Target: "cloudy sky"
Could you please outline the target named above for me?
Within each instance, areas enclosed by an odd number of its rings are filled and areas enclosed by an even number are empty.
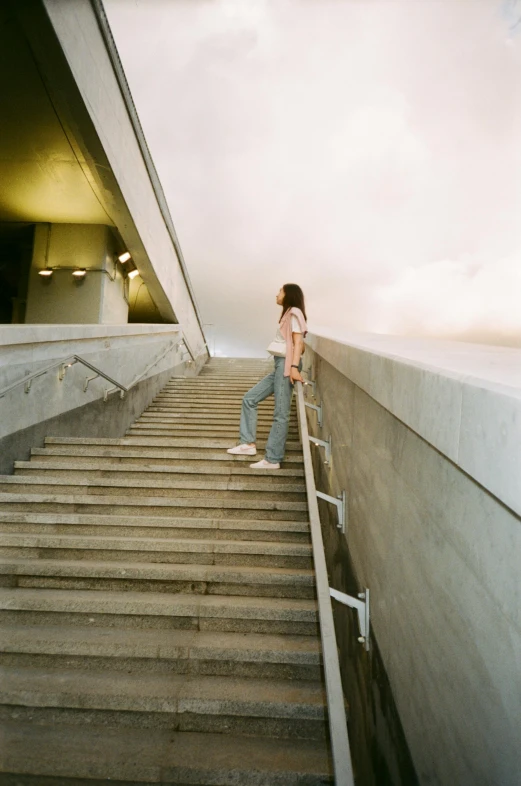
[[[310,328],[431,336],[521,346],[521,0],[105,0],[105,7],[150,148],[162,182],[205,322],[212,323],[218,354],[260,354],[273,336],[279,311],[274,297],[282,283],[296,281],[306,292]]]

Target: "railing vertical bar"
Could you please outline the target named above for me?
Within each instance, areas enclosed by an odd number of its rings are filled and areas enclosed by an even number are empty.
[[[336,786],[354,786],[354,779],[349,744],[344,700],[341,681],[336,639],[323,541],[316,492],[302,384],[297,381],[296,386],[300,434],[303,451],[306,488],[307,493],[319,615],[319,619],[327,699],[330,737]]]

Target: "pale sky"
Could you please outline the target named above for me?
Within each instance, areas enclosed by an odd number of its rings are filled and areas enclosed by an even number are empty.
[[[105,7],[144,131],[163,186],[204,321],[214,325],[216,351],[228,355],[260,355],[273,337],[280,309],[275,303],[276,291],[286,282],[298,282],[305,291],[310,328],[441,337],[521,346],[521,0],[105,0]]]

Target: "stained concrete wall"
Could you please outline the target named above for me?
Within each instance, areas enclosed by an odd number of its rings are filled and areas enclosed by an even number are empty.
[[[0,392],[14,383],[23,382],[0,398],[0,473],[11,473],[14,460],[26,458],[30,449],[41,445],[45,436],[123,436],[128,427],[146,408],[169,378],[174,375],[196,375],[209,356],[203,352],[191,362],[181,343],[183,335],[179,325],[132,325],[110,326],[85,325],[0,326]],[[127,387],[139,377],[139,381],[122,400],[117,391],[104,400],[104,392],[114,386],[103,378],[91,379],[86,392],[84,386],[87,378],[95,376],[94,372],[78,363],[67,369],[64,379],[59,379],[59,364],[73,355],[78,355],[106,373],[114,380]],[[54,368],[33,380],[29,391],[25,393],[24,378],[55,364]]]
[[[371,594],[372,650],[367,655],[358,643],[356,619],[351,611],[334,603],[345,691],[350,704],[350,737],[360,784],[410,783],[413,776],[428,786],[517,786],[521,769],[519,722],[521,715],[521,581],[521,538],[519,465],[521,409],[521,386],[517,386],[521,353],[438,342],[410,342],[361,336],[346,342],[310,335],[305,357],[324,409],[323,427],[319,430],[313,413],[309,416],[311,432],[323,438],[332,435],[333,459],[328,468],[314,447],[318,489],[334,495],[346,489],[348,500],[347,535],[336,530],[334,510],[320,502],[331,585],[352,594],[367,585]],[[410,774],[407,752],[411,754],[416,776]]]

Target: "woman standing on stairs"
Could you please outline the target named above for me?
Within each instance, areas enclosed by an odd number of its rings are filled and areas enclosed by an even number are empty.
[[[253,469],[279,469],[284,456],[285,446],[287,437],[293,387],[295,381],[304,382],[300,374],[302,353],[304,349],[303,341],[307,332],[305,305],[303,292],[298,285],[289,283],[282,286],[275,300],[283,308],[275,338],[266,349],[274,358],[274,370],[247,392],[243,398],[240,426],[240,444],[227,450],[232,455],[255,455],[257,451],[255,442],[256,434],[258,404],[273,393],[275,401],[273,422],[268,439],[264,459],[250,465]]]

